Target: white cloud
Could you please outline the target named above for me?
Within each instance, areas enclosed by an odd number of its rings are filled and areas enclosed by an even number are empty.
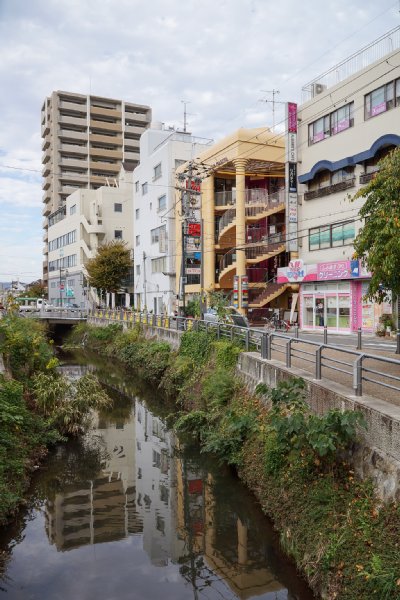
[[[175,0],[70,0],[64,3],[57,0],[0,0],[0,39],[2,59],[0,63],[0,107],[2,118],[0,134],[0,203],[12,201],[13,208],[23,214],[25,206],[36,207],[38,230],[41,226],[42,196],[40,181],[41,162],[40,111],[45,96],[58,89],[109,96],[152,105],[154,118],[181,127],[183,120],[182,99],[188,100],[189,126],[195,135],[217,139],[242,126],[267,126],[272,124],[271,104],[260,104],[261,90],[280,89],[280,100],[301,100],[301,87],[306,82],[393,27],[396,10],[393,0],[385,0],[379,5],[371,0],[365,0],[360,7],[359,0],[329,0],[321,6],[320,0],[310,0],[300,6],[293,0],[283,0],[273,5],[262,0],[189,0],[182,2]],[[10,172],[1,165],[31,170]],[[277,106],[276,123],[283,113]]]

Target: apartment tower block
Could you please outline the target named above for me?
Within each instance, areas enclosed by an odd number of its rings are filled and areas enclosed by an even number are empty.
[[[139,141],[141,135],[151,122],[151,107],[98,96],[77,94],[61,91],[56,91],[45,99],[41,112],[42,157],[43,195],[43,215],[44,243],[43,278],[46,284],[48,280],[48,228],[64,216],[66,198],[79,188],[96,189],[105,185],[112,185],[118,175],[123,162],[131,171],[139,162]]]

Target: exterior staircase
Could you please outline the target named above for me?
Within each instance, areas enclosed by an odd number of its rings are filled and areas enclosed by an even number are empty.
[[[264,307],[277,297],[281,295],[284,291],[290,287],[290,284],[286,283],[274,283],[272,282],[267,284],[264,290],[249,304],[249,308],[260,308]]]

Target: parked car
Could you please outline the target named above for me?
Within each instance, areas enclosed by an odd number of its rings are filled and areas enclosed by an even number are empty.
[[[66,310],[74,312],[75,311],[80,310],[80,306],[78,304],[69,302],[63,305],[63,309]]]
[[[236,325],[242,327],[249,327],[249,322],[246,316],[242,315],[235,307],[229,306],[226,311],[226,317],[222,319],[219,317],[216,310],[212,308],[207,309],[206,313],[204,313],[204,319],[206,322],[217,323],[226,323]]]

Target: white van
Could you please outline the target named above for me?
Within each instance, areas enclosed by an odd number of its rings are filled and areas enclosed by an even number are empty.
[[[28,312],[37,312],[42,310],[46,311],[50,311],[54,309],[54,306],[44,299],[40,298],[16,298],[19,305],[19,312],[25,313]]]

